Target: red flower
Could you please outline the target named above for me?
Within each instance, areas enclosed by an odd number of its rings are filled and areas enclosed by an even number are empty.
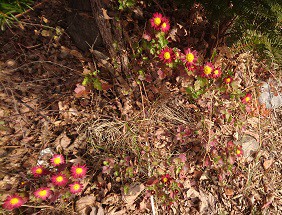
[[[46,187],[42,187],[44,188],[40,188],[35,191],[34,194],[37,198],[41,198],[41,199],[45,200],[51,195],[51,191],[50,188]]]
[[[171,178],[169,174],[166,174],[161,177],[161,181],[166,185],[169,185],[171,180]]]
[[[45,174],[46,172],[45,168],[41,166],[34,166],[36,167],[32,167],[31,171],[34,177],[39,177]]]
[[[213,63],[207,62],[202,68],[202,76],[205,77],[210,77],[212,74],[214,67],[212,64]]]
[[[69,185],[70,187],[70,192],[74,194],[80,193],[82,191],[83,185],[82,184],[78,182],[75,182]]]
[[[191,49],[189,48],[185,50],[184,51],[185,55],[182,55],[182,60],[186,67],[188,68],[192,68],[195,63],[196,63],[198,58],[197,55],[197,51],[193,50],[195,51],[191,51]]]
[[[220,68],[215,68],[217,69],[214,69],[212,73],[212,77],[215,79],[220,77],[222,73]]]
[[[167,47],[162,50],[161,51],[159,55],[159,58],[165,63],[171,63],[172,61],[173,59],[174,61],[175,55],[172,49]]]
[[[233,80],[232,77],[228,76],[230,77],[225,78],[224,81],[226,84],[230,84],[232,81]]]
[[[243,153],[242,146],[238,146],[236,150],[236,156],[239,157],[243,156]]]
[[[56,175],[53,175],[51,178],[51,180],[54,185],[61,186],[65,186],[67,184],[68,180],[66,176],[64,174],[60,173]]]
[[[163,16],[161,15],[163,14],[158,13],[154,13],[152,18],[150,20],[151,25],[154,29],[159,30],[161,26]]]
[[[242,103],[246,104],[251,101],[252,97],[253,96],[249,93],[247,94],[246,95],[246,96],[242,98]]]
[[[57,155],[59,154],[55,155],[54,155],[52,159],[51,157],[51,164],[54,166],[58,166],[65,163],[65,160],[63,156],[61,155]]]
[[[71,171],[73,178],[84,178],[87,172],[87,168],[84,164],[83,166],[79,165],[74,165],[71,167]]]
[[[168,32],[170,28],[170,24],[168,18],[164,17],[162,19],[162,23],[160,28],[162,32],[168,33],[166,32]]]
[[[3,208],[8,210],[12,210],[21,206],[27,201],[18,195],[16,194],[15,194],[11,196],[8,196],[4,202],[3,206],[2,206]]]

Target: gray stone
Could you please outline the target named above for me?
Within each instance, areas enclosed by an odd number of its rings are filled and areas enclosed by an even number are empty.
[[[279,90],[281,83],[276,82],[272,80],[268,80],[269,83],[265,82],[262,82],[261,88],[260,91],[259,101],[261,104],[265,104],[266,108],[271,109],[273,109],[278,108],[282,106],[282,94]],[[276,91],[277,92],[272,92],[271,89],[269,82],[272,86],[273,84]]]
[[[242,145],[243,155],[247,160],[251,161],[253,159],[253,155],[258,151],[260,147],[259,142],[253,137],[249,135],[244,134],[241,139],[240,141],[234,142],[238,145]]]

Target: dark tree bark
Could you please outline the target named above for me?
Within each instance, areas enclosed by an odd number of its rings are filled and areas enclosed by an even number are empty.
[[[128,64],[129,64],[128,59],[126,47],[126,42],[123,36],[123,31],[121,21],[117,21],[114,17],[110,17],[104,16],[108,9],[103,0],[69,0],[69,6],[75,11],[70,14],[69,23],[72,23],[69,26],[69,33],[79,48],[87,52],[90,48],[89,44],[90,45],[94,45],[94,50],[101,44],[107,49],[109,56],[111,60],[115,65],[115,70],[109,69],[112,74],[113,74],[115,79],[117,79],[120,84],[126,84],[125,77],[129,75]],[[114,11],[115,13],[118,11]]]

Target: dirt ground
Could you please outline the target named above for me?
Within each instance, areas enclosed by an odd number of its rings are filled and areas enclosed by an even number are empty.
[[[188,103],[182,93],[169,85],[159,97],[150,92],[141,90],[139,86],[132,85],[133,93],[129,96],[121,90],[98,91],[94,90],[84,97],[77,97],[74,90],[84,79],[83,73],[97,63],[92,55],[81,51],[76,47],[63,27],[65,23],[64,19],[65,5],[57,1],[48,1],[20,18],[21,24],[0,33],[0,176],[0,200],[4,201],[7,195],[12,194],[20,190],[27,195],[35,183],[27,173],[41,160],[48,160],[51,154],[41,155],[47,149],[65,155],[70,163],[83,162],[89,167],[88,176],[84,183],[85,187],[81,195],[68,197],[49,204],[32,205],[27,203],[20,212],[15,210],[14,214],[91,214],[152,214],[151,202],[145,190],[141,188],[150,177],[150,166],[166,157],[172,158],[178,153],[186,153],[189,169],[184,187],[185,192],[176,204],[168,210],[165,206],[155,205],[159,214],[282,214],[282,171],[281,147],[282,139],[282,109],[271,110],[265,117],[259,115],[258,138],[262,144],[255,157],[246,163],[237,164],[243,171],[238,175],[227,176],[228,185],[221,184],[211,169],[199,167],[204,155],[199,148],[203,140],[200,135],[190,136],[188,140],[189,146],[179,144],[176,140],[167,138],[167,133],[177,133],[176,129],[184,125],[194,128],[200,128],[201,114],[196,106]],[[131,164],[127,166],[125,172],[135,165],[140,165],[135,177],[130,177],[121,182],[103,174],[103,162],[110,157],[122,157],[124,153],[129,156]],[[132,192],[136,188],[143,190],[131,195],[125,195],[121,187],[127,185]],[[146,157],[149,150],[155,153],[152,157]],[[160,169],[164,168],[158,164]]]

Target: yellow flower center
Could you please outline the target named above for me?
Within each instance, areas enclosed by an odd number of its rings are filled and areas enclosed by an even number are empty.
[[[247,102],[251,101],[250,100],[250,97],[246,97],[245,100]]]
[[[163,182],[165,183],[168,182],[168,178],[164,177],[166,178],[163,178]]]
[[[80,189],[80,185],[78,184],[74,184],[73,189],[75,190],[79,190]]]
[[[192,53],[188,53],[187,55],[186,53],[186,59],[189,63],[193,62],[194,58],[195,58],[193,54]]]
[[[165,52],[164,54],[164,58],[167,60],[170,59],[171,56],[169,52]]]
[[[63,177],[62,176],[58,176],[56,179],[57,182],[62,182],[63,181]]]
[[[38,174],[40,174],[44,171],[40,168],[37,168],[35,172]]]
[[[161,20],[158,16],[157,18],[154,18],[154,24],[158,26],[159,25],[161,24]]]
[[[18,203],[19,201],[19,199],[17,198],[12,198],[10,201],[11,204],[14,205]]]
[[[61,162],[61,158],[59,157],[55,158],[54,159],[54,163],[56,164],[60,164]]]
[[[231,81],[230,77],[229,79],[228,77],[226,80],[226,83],[230,83]]]
[[[81,174],[83,171],[83,169],[81,168],[76,168],[76,172],[77,174]]]
[[[219,73],[218,69],[217,71],[216,69],[214,72],[215,75],[218,75]]]
[[[166,28],[167,24],[165,23],[163,23],[162,26],[162,28]]]
[[[212,72],[212,68],[208,66],[205,66],[204,68],[204,72],[207,76],[208,75]]]
[[[43,197],[47,195],[47,191],[46,190],[43,190],[39,191],[38,195],[39,193],[39,196]]]
[[[237,149],[236,152],[237,155],[241,154],[241,150]]]

